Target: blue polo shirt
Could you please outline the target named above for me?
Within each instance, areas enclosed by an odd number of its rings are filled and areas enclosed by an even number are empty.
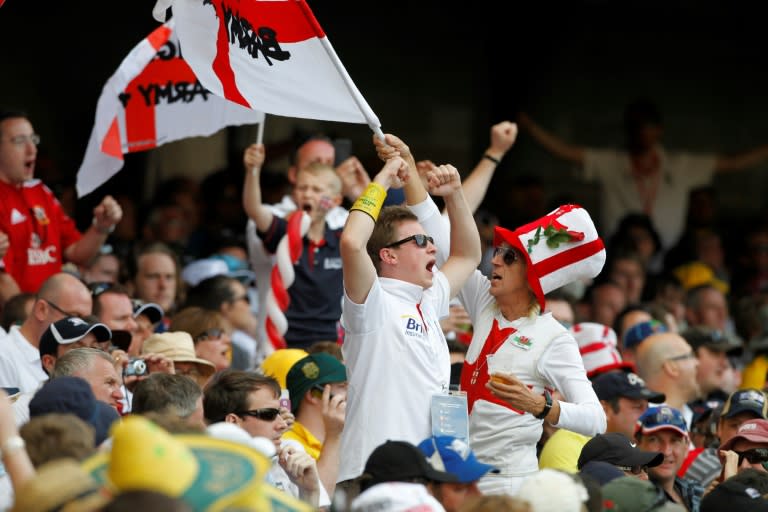
[[[288,329],[284,336],[288,346],[294,348],[305,348],[317,341],[335,341],[338,337],[338,324],[341,314],[341,301],[343,293],[342,263],[339,246],[342,228],[330,229],[326,222],[324,239],[316,243],[303,236],[303,249],[299,260],[294,264],[295,280],[288,290],[290,302],[285,314],[288,322]],[[280,241],[286,233],[287,220],[274,215],[270,228],[265,232],[256,231],[263,243],[266,250],[274,254]]]

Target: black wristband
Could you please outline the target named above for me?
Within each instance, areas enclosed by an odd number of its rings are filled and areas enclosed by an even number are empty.
[[[483,156],[484,159],[487,159],[498,165],[500,164],[500,159],[498,159],[486,153]]]
[[[539,414],[535,416],[538,419],[545,419],[552,407],[553,403],[552,397],[549,391],[545,389],[544,392],[545,401],[545,405],[543,411]]]

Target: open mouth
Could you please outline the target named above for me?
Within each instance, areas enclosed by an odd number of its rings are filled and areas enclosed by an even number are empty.
[[[312,209],[311,205],[307,204],[305,204],[301,207],[302,211],[303,211],[307,213],[311,213]]]
[[[501,280],[501,276],[495,273],[492,273],[491,275],[491,279],[492,281],[497,280]]]
[[[426,269],[430,272],[433,272],[435,266],[435,262],[433,261],[431,262],[430,262],[426,265]]]

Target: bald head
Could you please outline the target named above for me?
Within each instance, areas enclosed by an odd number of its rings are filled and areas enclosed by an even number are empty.
[[[667,403],[677,408],[700,395],[696,376],[698,361],[691,347],[681,335],[674,333],[667,332],[654,334],[648,337],[638,345],[636,361],[639,375],[645,380],[650,388],[663,392],[667,395]]]
[[[67,273],[57,273],[46,279],[40,288],[33,306],[32,313],[27,318],[21,328],[22,333],[29,342],[37,346],[40,337],[50,324],[68,316],[84,317],[92,313],[92,300],[91,295],[86,285],[76,277]]]
[[[641,377],[647,380],[654,377],[657,373],[661,371],[663,364],[671,357],[675,357],[690,353],[692,353],[692,349],[683,337],[675,333],[659,333],[649,336],[638,345],[636,350],[638,371]]]

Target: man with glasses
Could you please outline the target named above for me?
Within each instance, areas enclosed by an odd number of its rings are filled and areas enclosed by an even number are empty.
[[[93,221],[86,233],[80,233],[73,220],[64,211],[61,205],[50,190],[40,180],[33,180],[39,139],[25,112],[0,109],[0,233],[7,235],[10,245],[0,264],[7,274],[3,284],[8,290],[15,285],[22,292],[36,293],[45,279],[61,270],[63,262],[70,261],[79,265],[85,264],[97,254],[111,232],[122,217],[121,206],[109,195],[93,210]]]
[[[657,451],[663,454],[663,462],[655,467],[649,467],[648,472],[651,481],[664,491],[668,501],[684,505],[689,512],[698,512],[704,489],[698,482],[678,477],[677,474],[686,458],[689,448],[688,426],[681,412],[674,408],[666,406],[650,407],[639,419],[635,435],[639,449]]]
[[[693,414],[693,410],[686,404],[700,397],[701,393],[697,378],[698,360],[692,348],[686,340],[678,334],[669,332],[651,334],[637,346],[637,363],[638,373],[646,383],[649,388],[662,393],[666,396],[665,404],[682,412],[686,425],[690,425]]]
[[[1,340],[4,346],[0,353],[0,386],[19,388],[22,393],[33,393],[48,378],[42,366],[39,352],[40,338],[52,322],[68,317],[85,317],[91,313],[92,302],[91,295],[85,285],[75,277],[66,273],[57,273],[48,278],[42,285],[32,306],[32,310],[21,326],[13,326],[6,337]]]
[[[280,489],[317,507],[326,507],[330,505],[330,500],[320,481],[315,460],[301,448],[299,443],[291,443],[284,447],[281,438],[288,426],[279,413],[280,384],[274,379],[257,373],[237,370],[225,370],[216,375],[204,390],[203,406],[205,419],[208,424],[220,422],[232,423],[240,427],[253,437],[264,437],[274,444],[276,451],[276,463],[268,473],[267,481]]]
[[[754,419],[741,424],[735,434],[720,447],[721,456],[724,460],[723,479],[728,479],[737,473],[749,468],[768,473],[768,420],[762,419]]]
[[[400,439],[414,444],[431,435],[430,406],[433,395],[448,392],[450,381],[450,356],[439,318],[448,314],[450,301],[479,264],[481,256],[479,235],[470,209],[464,196],[458,171],[450,164],[437,167],[427,173],[431,193],[443,196],[451,223],[453,244],[446,263],[438,270],[435,246],[413,212],[402,206],[388,206],[382,210],[388,189],[403,186],[408,203],[421,203],[429,197],[419,178],[412,156],[408,162],[393,154],[352,207],[341,237],[341,254],[343,262],[344,295],[341,321],[345,331],[343,351],[349,379],[347,418],[343,433],[339,479],[350,496],[356,495],[357,478],[362,474],[367,458],[375,448],[389,439]],[[387,147],[398,155],[403,143],[394,136],[386,135]]]
[[[656,450],[645,450],[640,448],[629,438],[623,434],[616,432],[599,434],[590,439],[583,447],[579,456],[577,466],[579,471],[588,463],[594,461],[609,463],[623,472],[627,476],[633,476],[641,479],[648,480],[648,469],[657,466],[663,462],[663,455]]]
[[[701,482],[705,488],[721,476],[722,471],[719,444],[724,444],[737,434],[740,426],[749,420],[768,418],[768,399],[763,391],[756,389],[742,389],[731,394],[723,405],[717,421],[716,435],[720,442],[694,451],[693,455],[689,454],[688,458],[683,466],[683,476]]]

